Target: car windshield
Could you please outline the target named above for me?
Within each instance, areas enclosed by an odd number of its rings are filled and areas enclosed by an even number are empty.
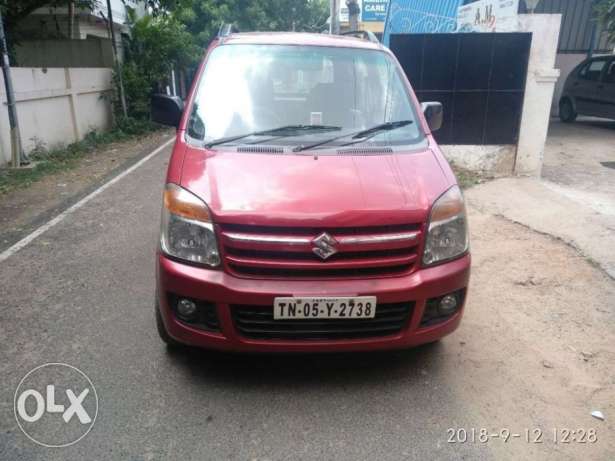
[[[389,122],[409,121],[366,138],[361,144],[390,145],[416,144],[424,139],[414,108],[396,64],[387,53],[377,50],[337,47],[235,44],[219,46],[211,52],[199,83],[187,130],[188,137],[204,145],[265,143],[289,146],[301,146],[324,141],[323,144],[340,145],[352,140],[350,134]],[[326,139],[336,137],[330,143]],[[350,138],[343,138],[347,132]]]

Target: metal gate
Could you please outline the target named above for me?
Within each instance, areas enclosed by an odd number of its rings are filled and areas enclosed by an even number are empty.
[[[391,34],[391,49],[398,58],[420,101],[441,101],[444,106],[444,125],[435,135],[440,144],[489,145],[516,144],[518,140],[532,33],[461,33],[457,34]]]

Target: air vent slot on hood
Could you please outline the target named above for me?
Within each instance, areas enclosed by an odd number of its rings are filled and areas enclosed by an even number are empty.
[[[241,146],[237,147],[237,152],[248,153],[264,153],[281,154],[285,152],[283,147],[274,146],[252,145],[247,145],[245,146]]]
[[[349,148],[336,150],[338,155],[369,155],[388,154],[393,153],[393,149],[390,147],[360,147],[356,148]]]

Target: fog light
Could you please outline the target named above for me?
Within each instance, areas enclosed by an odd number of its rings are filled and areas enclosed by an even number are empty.
[[[438,307],[438,312],[442,315],[449,315],[453,313],[456,309],[458,304],[456,296],[452,295],[445,295],[440,301]]]
[[[196,304],[192,301],[188,299],[183,298],[178,301],[177,306],[177,312],[179,316],[185,318],[189,318],[193,317],[196,312],[197,308]]]

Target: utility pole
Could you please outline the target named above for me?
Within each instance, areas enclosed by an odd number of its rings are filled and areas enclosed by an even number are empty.
[[[340,31],[339,18],[339,5],[340,0],[330,0],[330,34],[338,35]]]
[[[13,168],[19,168],[22,163],[26,164],[30,163],[23,151],[21,144],[14,91],[12,83],[8,52],[2,16],[0,11],[0,50],[2,62],[2,70],[6,92],[10,131],[12,162]]]
[[[349,26],[351,31],[355,31],[359,30],[359,20],[360,8],[358,4],[357,0],[346,0],[346,4],[348,8],[349,16]]]
[[[74,23],[75,9],[75,5],[74,0],[69,0],[68,5],[68,39],[72,41],[74,33]]]
[[[128,117],[124,91],[122,73],[117,50],[117,46],[115,38],[114,24],[111,5],[111,1],[107,0],[107,17],[109,24],[110,33],[112,45],[113,54],[115,63],[116,71],[118,77],[120,100],[124,117]]]

